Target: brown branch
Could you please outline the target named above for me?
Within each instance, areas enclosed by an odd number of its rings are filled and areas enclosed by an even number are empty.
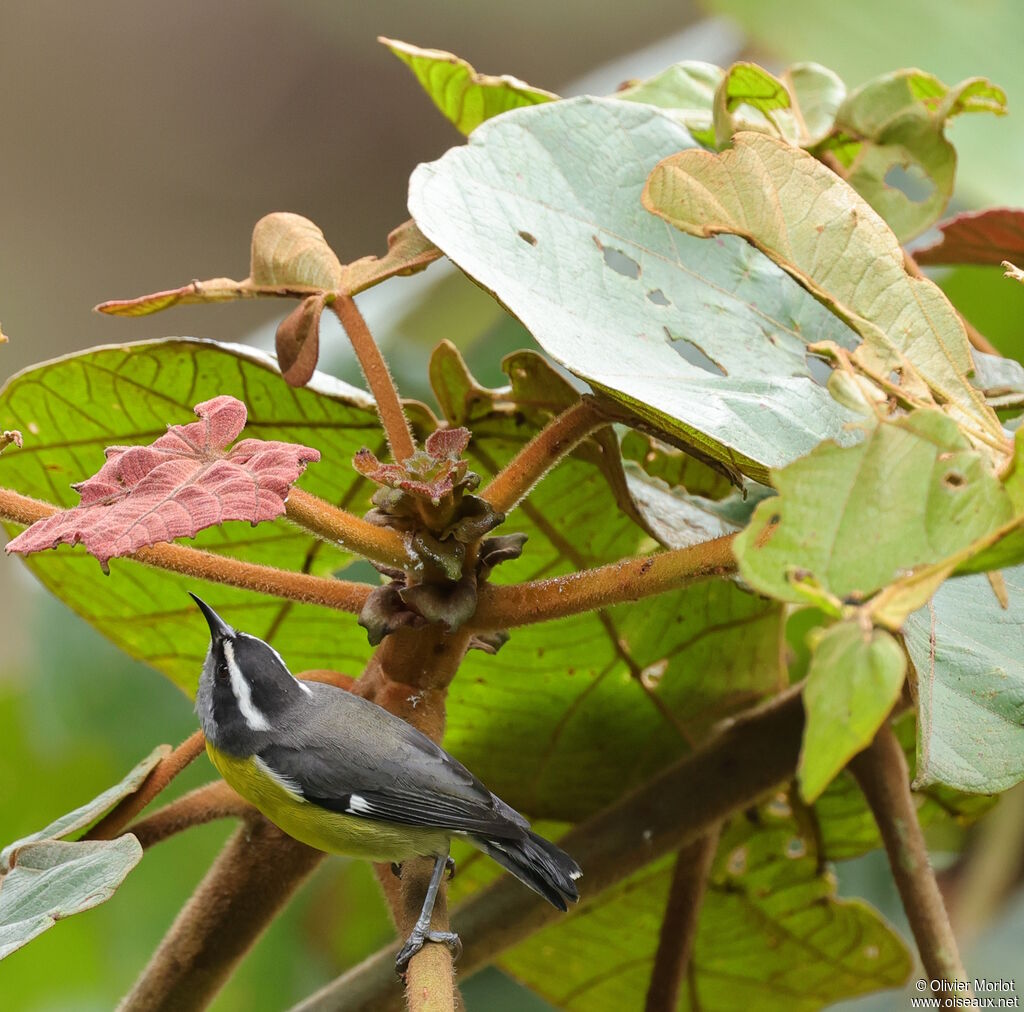
[[[675,1012],[678,1006],[681,984],[689,966],[708,878],[717,848],[720,831],[720,825],[680,850],[676,861],[660,932],[658,947],[645,1001],[645,1012]]]
[[[514,456],[479,495],[499,512],[509,513],[544,475],[590,433],[609,421],[592,401],[581,400],[556,417]]]
[[[401,462],[412,456],[416,449],[409,422],[405,414],[393,379],[385,361],[362,315],[351,297],[340,296],[331,304],[348,336],[375,402],[385,434],[396,461]]]
[[[259,815],[235,832],[181,912],[133,988],[118,1008],[123,1012],[189,1012],[205,1008],[237,964],[302,881],[309,875],[325,855],[292,839]]]
[[[870,746],[851,761],[849,766],[868,802],[884,842],[893,875],[927,975],[933,980],[963,981],[967,979],[947,913],[930,862],[923,834],[917,819],[916,808],[909,784],[909,774],[903,750],[887,721],[879,730]]]
[[[315,535],[370,560],[400,569],[410,569],[415,562],[402,536],[391,528],[378,526],[296,487],[292,487],[286,503],[287,514],[290,519]]]
[[[557,619],[678,589],[698,580],[735,572],[736,562],[732,552],[733,534],[694,545],[641,558],[612,563],[596,569],[584,570],[545,580],[509,585],[486,584],[480,591],[477,609],[469,624],[474,629],[507,628]]]
[[[249,562],[172,543],[162,543],[140,549],[125,557],[152,567],[179,573],[196,578],[268,594],[299,602],[316,604],[358,614],[372,589],[369,585],[293,572]],[[11,490],[0,488],[0,519],[26,526],[59,512],[59,508],[51,504],[25,496]]]
[[[205,740],[202,731],[196,731],[162,760],[148,775],[136,791],[118,804],[85,835],[83,839],[96,840],[110,840],[120,835],[128,824],[183,770],[202,753],[205,747]]]
[[[150,815],[128,826],[126,831],[135,835],[145,850],[170,837],[195,826],[225,818],[256,819],[258,812],[221,779],[194,790],[173,801]]]
[[[954,307],[965,329],[970,344],[977,350],[994,355],[1001,355],[998,349],[983,335]],[[905,268],[908,274],[916,278],[927,278],[927,276],[921,269],[914,257],[904,249],[903,254]]]
[[[653,860],[684,847],[705,836],[730,815],[755,803],[763,794],[795,775],[804,721],[799,685],[777,696],[770,703],[739,718],[698,751],[687,756],[650,781],[571,830],[559,843],[579,861],[585,876],[580,880],[583,904]],[[491,962],[502,952],[563,915],[507,875],[456,909],[451,920],[465,947],[458,967],[463,978]],[[398,991],[392,965],[398,946],[384,948],[295,1007],[294,1012],[376,1012],[392,1008]]]

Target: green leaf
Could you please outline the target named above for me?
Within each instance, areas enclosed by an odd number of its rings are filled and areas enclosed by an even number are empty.
[[[798,797],[776,798],[776,804],[793,802],[794,811],[802,825],[809,824],[809,830],[820,842],[822,856],[829,861],[849,860],[881,847],[882,843],[875,819],[852,775],[843,770],[810,808],[804,808]],[[937,783],[915,790],[915,805],[918,819],[929,840],[942,840],[941,850],[957,851],[963,848],[967,828],[993,807],[998,799],[989,796],[963,793]],[[893,721],[893,728],[904,750],[912,776],[916,768],[916,713],[910,711]]]
[[[725,73],[715,92],[713,110],[716,147],[724,147],[739,129],[761,130],[772,134],[791,144],[799,143],[799,130],[790,95],[785,85],[767,71],[753,63],[741,62],[732,65]]]
[[[768,804],[758,810],[755,819],[736,818],[724,833],[710,877],[680,1009],[715,1012],[747,1007],[766,1012],[810,1012],[834,1001],[905,983],[912,968],[912,959],[898,935],[866,903],[837,899],[833,875],[820,869],[812,835],[803,835],[784,807]],[[541,993],[561,1009],[600,1012],[636,1007],[637,996],[645,993],[652,968],[672,872],[672,858],[651,865],[594,899],[579,914],[545,928],[500,959],[500,966]]]
[[[465,271],[517,315],[551,356],[660,432],[755,478],[811,449],[825,437],[847,439],[841,428],[851,417],[816,380],[807,358],[807,340],[827,339],[851,346],[856,337],[761,255],[734,239],[707,243],[674,233],[639,206],[644,180],[660,158],[694,144],[687,132],[669,115],[650,106],[616,100],[581,98],[521,111],[486,124],[472,134],[469,143],[416,170],[410,183],[410,208],[422,231]]]
[[[123,780],[80,807],[56,820],[44,829],[14,842],[0,851],[0,959],[17,950],[61,919],[91,908],[107,900],[142,857],[142,847],[134,836],[127,834],[112,840],[67,842],[62,839],[88,827],[121,800],[135,792],[151,771],[171,750],[162,745],[134,767]]]
[[[1003,609],[985,575],[964,576],[944,583],[927,607],[909,617],[905,625],[905,641],[917,674],[920,727],[916,786],[941,783],[969,792],[997,793],[1024,779],[1024,721],[1021,701],[1024,697],[1024,660],[1020,649],[1024,636],[1024,566],[1003,571],[1009,605]]]
[[[422,48],[396,40],[380,37],[380,41],[411,69],[421,85],[441,112],[464,134],[469,134],[482,122],[512,109],[555,101],[559,96],[531,86],[511,76],[491,76],[478,73],[469,63],[445,51]]]
[[[834,153],[845,178],[889,224],[902,242],[915,237],[940,218],[953,192],[956,170],[956,150],[943,134],[947,120],[959,113],[985,111],[1001,115],[1006,113],[1006,94],[983,78],[971,78],[950,89],[934,76],[918,70],[900,70],[869,82],[852,92],[837,110],[834,134],[823,142],[818,150]],[[900,172],[910,175],[905,191],[892,183],[889,175]]]
[[[698,61],[681,61],[646,80],[631,82],[614,94],[617,99],[649,104],[666,110],[689,131],[695,141],[707,147],[715,146],[715,132],[712,113],[715,93],[725,73],[719,66]]]
[[[904,681],[906,658],[900,646],[890,634],[882,630],[864,629],[857,621],[844,621],[824,631],[815,645],[803,695],[806,719],[798,770],[802,798],[809,803],[815,801],[852,757],[867,747],[897,701]]]
[[[793,64],[781,76],[781,80],[788,88],[798,111],[801,122],[800,146],[814,145],[824,139],[832,129],[838,109],[846,95],[846,88],[839,76],[827,68],[815,63],[806,62]]]
[[[88,351],[34,367],[13,377],[0,391],[0,419],[17,425],[25,434],[25,447],[0,455],[0,485],[67,507],[78,501],[70,485],[99,469],[106,445],[148,443],[171,423],[191,421],[193,402],[228,393],[247,403],[250,432],[264,438],[304,442],[319,449],[333,465],[304,475],[300,486],[333,502],[360,511],[367,509],[373,489],[348,464],[364,444],[383,451],[384,443],[370,399],[360,391],[319,374],[310,389],[288,388],[270,359],[256,352],[190,339],[171,339]],[[294,669],[327,668],[358,674],[368,651],[364,634],[352,616],[154,569],[128,559],[112,559],[109,577],[79,547],[29,556],[24,563],[55,594],[129,654],[151,664],[191,695],[208,645],[208,632],[185,591],[195,590],[232,624],[271,641]],[[247,560],[323,575],[342,569],[353,559],[282,519],[256,528],[238,521],[200,532],[195,546]]]
[[[913,567],[938,562],[973,543],[1015,516],[1012,499],[949,418],[932,409],[877,425],[858,446],[840,447],[829,441],[772,477],[780,496],[760,503],[748,528],[738,538],[734,546],[743,579],[759,591],[786,601],[803,602],[814,587],[838,600],[860,601]]]
[[[677,227],[695,236],[740,235],[767,255],[862,337],[863,344],[848,358],[883,393],[915,407],[941,406],[997,466],[1007,462],[1008,446],[999,421],[967,377],[973,366],[964,325],[940,289],[927,279],[908,276],[898,240],[873,210],[846,184],[813,157],[760,133],[737,134],[733,148],[719,155],[689,150],[665,159],[652,173],[644,194],[645,205]]]
[[[741,591],[731,582],[712,581],[646,601],[545,624],[513,629],[510,641],[493,657],[471,651],[449,689],[446,746],[506,801],[540,818],[582,819],[673,760],[706,736],[718,720],[779,689],[783,682],[779,645],[781,618],[779,606]],[[529,535],[522,557],[499,566],[492,579],[500,583],[542,578],[609,562],[655,548],[654,542],[629,514],[637,511],[625,486],[615,438],[610,429],[585,442],[541,482],[526,502],[512,513],[504,528]],[[486,479],[536,432],[540,425],[578,397],[571,385],[537,354],[522,351],[504,361],[512,390],[488,390],[473,381],[451,347],[441,346],[433,357],[430,374],[449,421],[469,426],[474,435],[467,452],[472,468]]]

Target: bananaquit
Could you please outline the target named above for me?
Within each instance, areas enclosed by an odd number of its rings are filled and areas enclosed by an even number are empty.
[[[531,831],[525,818],[489,791],[463,765],[412,726],[373,703],[334,686],[297,680],[277,652],[261,639],[233,629],[199,598],[192,595],[210,625],[211,641],[199,684],[196,707],[210,759],[227,782],[288,835],[323,851],[396,864],[416,856],[434,857],[435,863],[421,913],[395,963],[401,970],[428,940],[460,948],[456,933],[430,931],[433,903],[447,864],[451,836],[462,836],[563,912],[567,900],[578,901],[579,867],[569,855]]]

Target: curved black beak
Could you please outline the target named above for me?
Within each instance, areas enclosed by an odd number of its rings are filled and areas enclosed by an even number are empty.
[[[213,642],[215,643],[235,637],[235,630],[220,618],[216,612],[196,595],[188,592],[202,612],[209,626]]]

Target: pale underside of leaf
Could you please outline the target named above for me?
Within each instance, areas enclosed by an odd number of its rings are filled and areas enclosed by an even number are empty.
[[[898,241],[878,215],[846,184],[812,157],[763,134],[737,134],[733,148],[719,155],[690,150],[664,160],[652,174],[644,195],[645,205],[680,229],[697,236],[739,235],[762,251],[861,336],[863,343],[851,356],[852,363],[886,393],[909,407],[941,406],[998,468],[1007,461],[1009,447],[998,419],[966,377],[972,366],[964,325],[942,292],[931,281],[907,275]]]
[[[1024,639],[1024,566],[1003,571],[1008,606],[1002,606],[985,575],[966,576],[945,582],[925,608],[909,617],[904,628],[907,647],[916,670],[920,719],[917,785],[943,783],[971,793],[1001,793],[1024,778],[1024,665],[1020,646]]]
[[[666,227],[639,206],[644,181],[658,160],[694,142],[670,114],[636,103],[583,98],[516,111],[479,127],[466,145],[415,171],[410,186],[410,208],[421,229],[476,281],[490,291],[526,325],[549,354],[656,430],[763,481],[769,468],[795,459],[825,438],[852,439],[842,428],[853,416],[836,403],[820,383],[819,365],[808,360],[808,345],[824,339],[852,348],[857,337],[761,254],[735,238],[703,243]]]

